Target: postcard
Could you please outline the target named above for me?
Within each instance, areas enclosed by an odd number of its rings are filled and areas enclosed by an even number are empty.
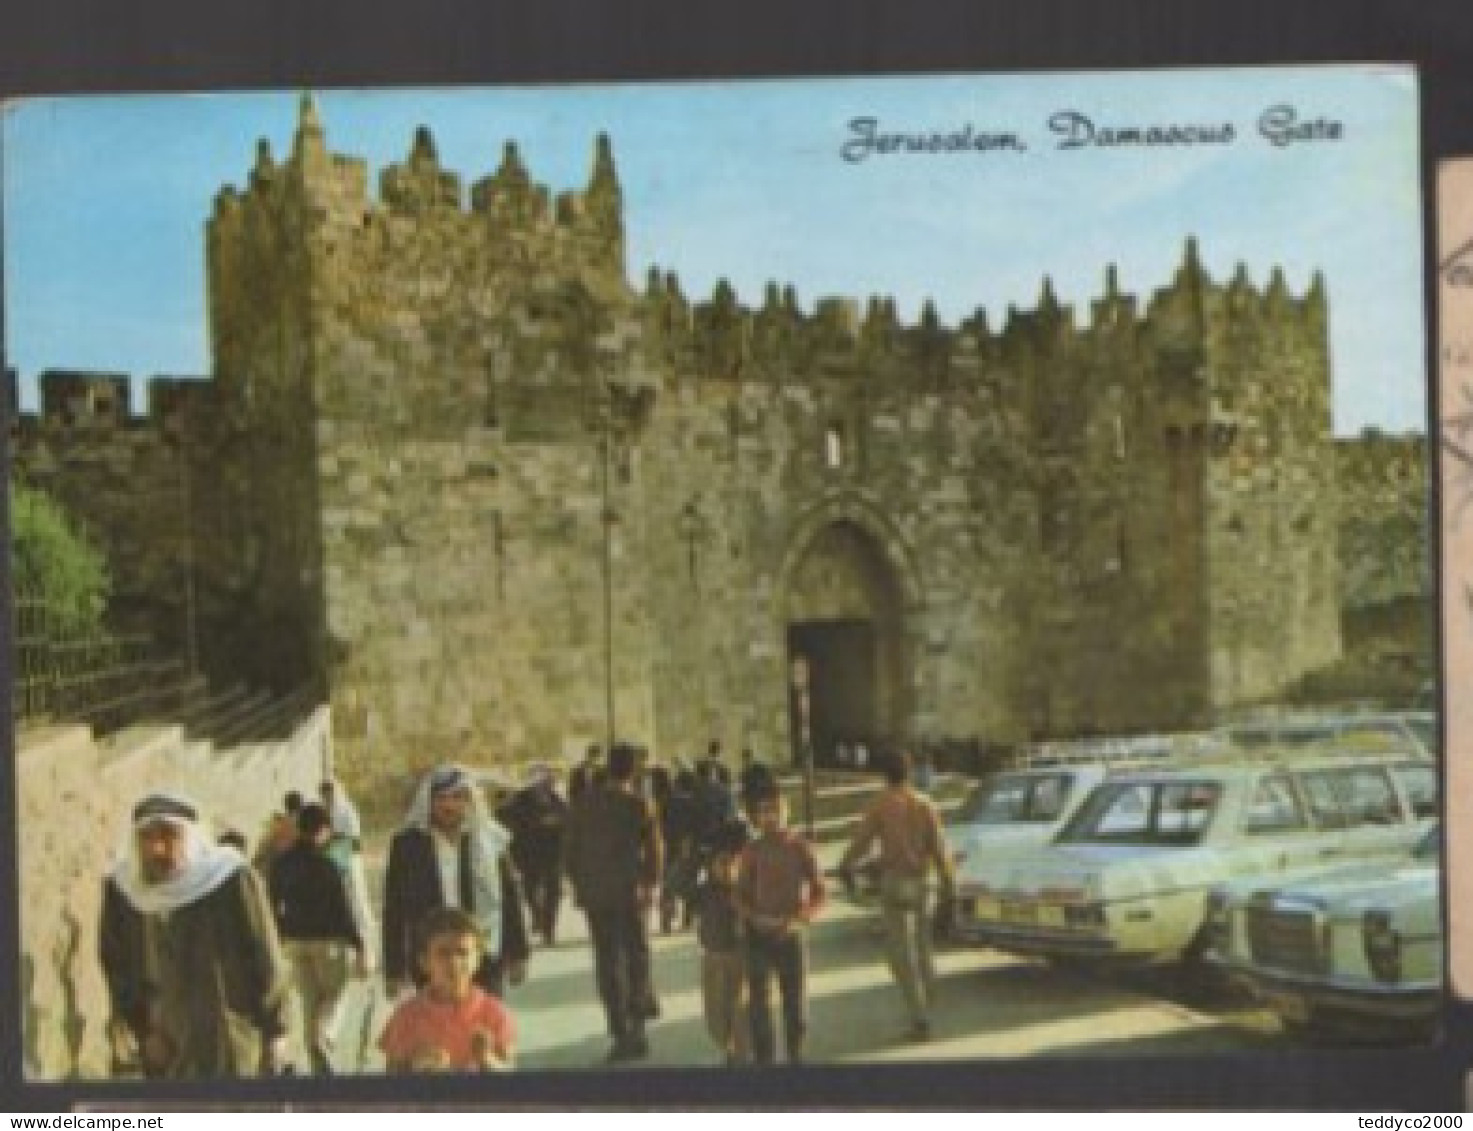
[[[1433,1041],[1441,1020],[1440,798],[1416,77],[1410,67],[1367,65],[475,89],[328,90],[19,100],[4,111],[4,308],[13,553],[21,1026],[26,1080],[147,1088],[176,1080],[498,1070],[488,1096],[525,1073],[720,1073],[731,1063],[867,1066],[1287,1051],[1365,1040],[1389,1048]],[[1444,382],[1444,460],[1462,451],[1460,395]],[[1446,493],[1450,554],[1463,514]]]
[[[1442,646],[1446,687],[1457,688],[1468,665],[1466,620],[1470,594],[1468,581],[1470,556],[1468,509],[1473,472],[1469,451],[1473,353],[1468,331],[1473,310],[1469,288],[1473,283],[1469,260],[1473,196],[1473,171],[1465,159],[1444,162],[1438,169],[1438,289],[1440,340],[1439,400],[1441,429],[1439,459],[1441,467],[1443,629]],[[1450,971],[1453,990],[1465,999],[1473,988],[1473,970],[1468,942],[1473,939],[1473,923],[1468,922],[1467,871],[1473,852],[1459,831],[1467,797],[1466,766],[1450,758],[1445,771],[1449,821],[1448,923],[1451,934]],[[1467,697],[1451,694],[1446,698],[1445,739],[1449,750],[1458,750],[1470,734]]]

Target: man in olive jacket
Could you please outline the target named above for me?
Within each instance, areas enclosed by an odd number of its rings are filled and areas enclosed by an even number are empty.
[[[650,1052],[643,1025],[657,1010],[652,982],[647,917],[661,879],[662,847],[654,806],[639,794],[634,783],[640,755],[634,746],[619,743],[609,751],[607,782],[586,792],[571,811],[564,835],[564,863],[578,903],[585,912],[594,949],[595,975],[614,1045],[607,1058],[613,1062],[640,1059]]]
[[[197,1079],[252,1076],[280,1071],[284,1057],[291,978],[262,880],[235,849],[215,844],[201,828],[197,806],[176,795],[159,793],[144,798],[133,808],[129,847],[105,883],[98,949],[112,1004],[108,1031],[117,1065],[136,1064],[150,1078]]]

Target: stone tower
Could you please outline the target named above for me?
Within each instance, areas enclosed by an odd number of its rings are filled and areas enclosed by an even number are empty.
[[[219,506],[238,514],[283,670],[320,679],[333,700],[338,753],[362,785],[451,756],[508,761],[570,753],[617,732],[673,757],[717,737],[782,761],[805,726],[822,758],[835,741],[977,736],[991,739],[1196,726],[1222,706],[1266,696],[1339,654],[1334,478],[1324,286],[1293,299],[1278,274],[1261,293],[1241,274],[1225,285],[1209,280],[1190,240],[1178,275],[1144,305],[1120,291],[1113,267],[1082,324],[1045,281],[1032,309],[1011,309],[995,331],[983,311],[953,329],[928,305],[910,326],[888,298],[801,300],[777,282],[747,308],[725,282],[693,301],[675,276],[652,267],[637,292],[627,280],[621,191],[609,138],[597,138],[587,187],[553,197],[508,143],[496,171],[464,192],[423,128],[371,197],[364,163],[330,153],[312,102],[304,100],[292,153],[279,164],[263,146],[245,191],[222,191],[209,224],[210,305],[220,443]]]

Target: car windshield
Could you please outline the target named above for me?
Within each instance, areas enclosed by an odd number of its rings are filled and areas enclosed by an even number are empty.
[[[1045,823],[1058,820],[1062,814],[1074,781],[1074,775],[1066,772],[1043,774],[1001,774],[983,781],[960,809],[955,820],[957,824]]]
[[[1209,827],[1219,805],[1222,789],[1220,783],[1207,781],[1178,781],[1111,782],[1096,789],[1058,837],[1057,843],[1189,846],[1199,843]]]

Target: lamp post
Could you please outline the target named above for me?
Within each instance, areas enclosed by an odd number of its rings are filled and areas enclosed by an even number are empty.
[[[801,654],[795,654],[791,662],[790,678],[794,694],[798,727],[795,744],[795,757],[799,762],[802,775],[802,790],[805,832],[811,841],[814,835],[815,786],[811,726],[811,700],[810,696],[811,674],[809,658]]]
[[[609,749],[614,745],[616,735],[614,645],[614,530],[620,519],[613,498],[615,470],[622,481],[629,482],[631,475],[630,448],[647,419],[653,402],[653,390],[649,387],[615,381],[613,359],[600,359],[595,364],[599,376],[597,390],[601,509],[606,738]]]
[[[612,499],[612,472],[614,429],[613,387],[605,382],[600,410],[600,458],[602,558],[606,745],[605,750],[611,750],[615,742],[615,702],[613,600],[613,533],[617,518]]]

